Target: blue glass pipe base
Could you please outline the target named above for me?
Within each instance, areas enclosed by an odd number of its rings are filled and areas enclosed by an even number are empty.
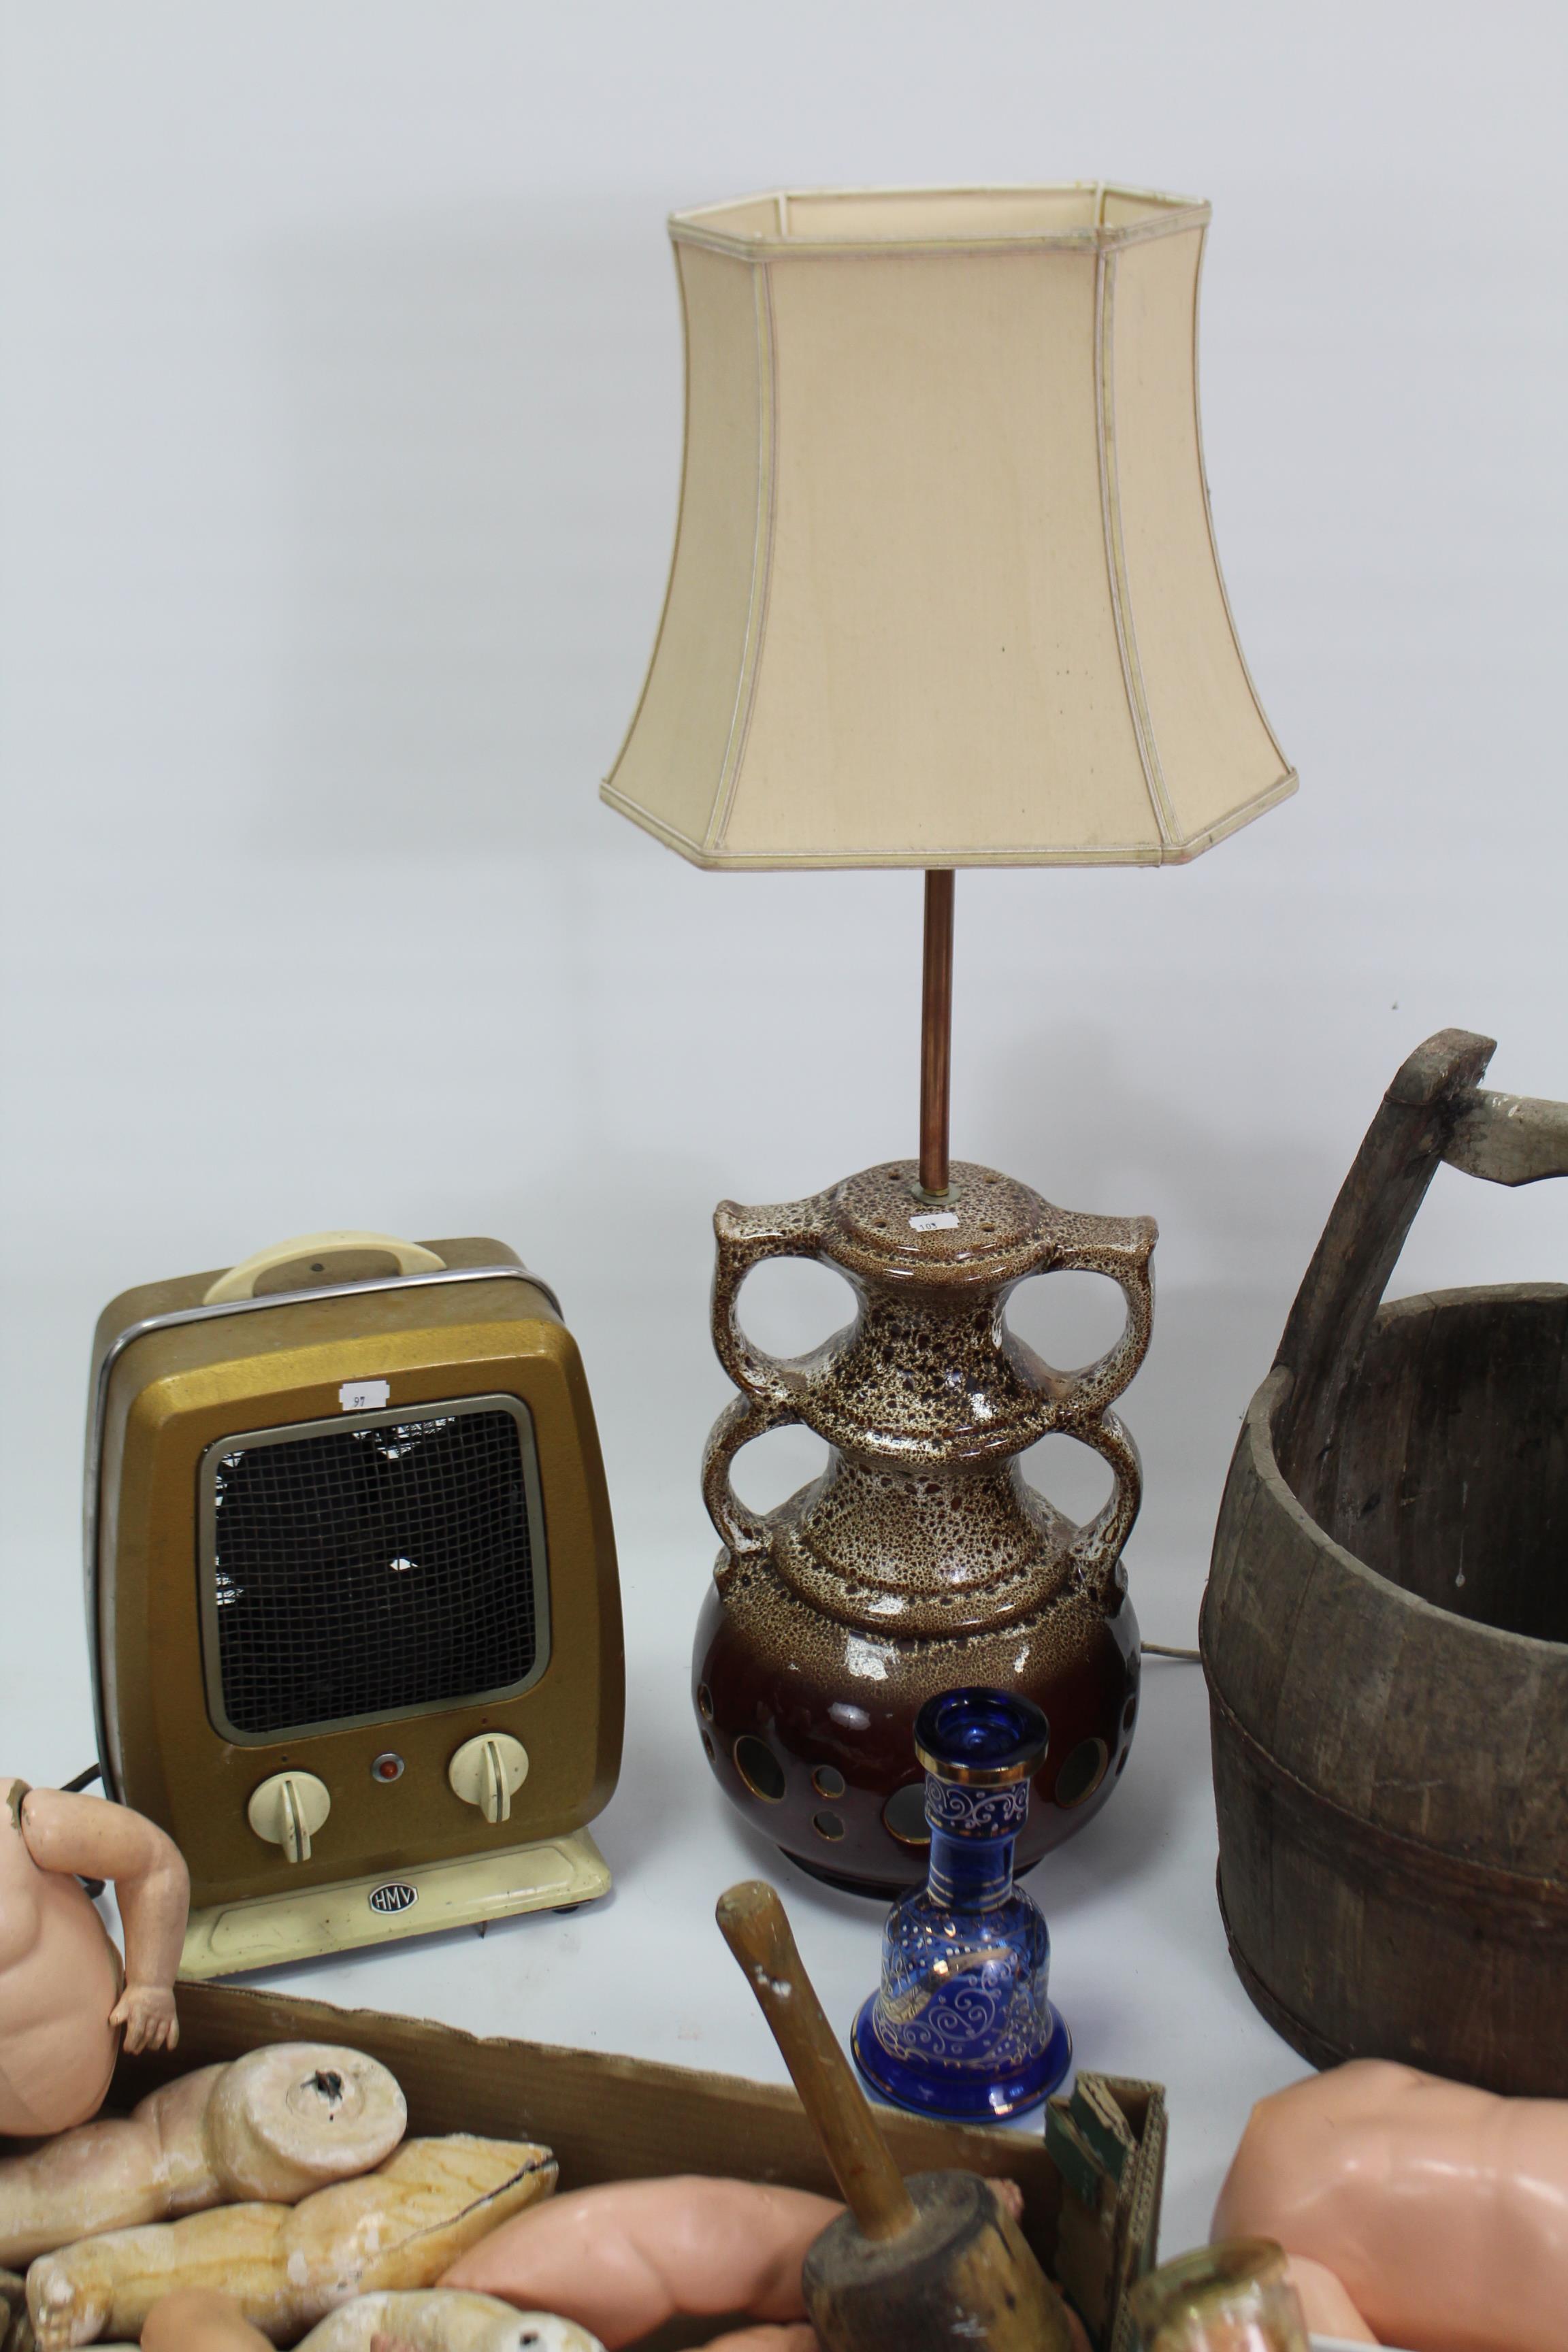
[[[1072,2063],[1071,2035],[1055,2003],[1048,2004],[1052,2031],[1042,2053],[1012,2078],[964,2081],[953,2066],[917,2066],[888,2052],[876,2034],[873,2014],[877,1995],[871,1995],[859,2010],[851,2034],[851,2051],[863,2077],[883,2099],[913,2112],[963,2121],[1002,2120],[1025,2113],[1044,2103],[1063,2081]]]

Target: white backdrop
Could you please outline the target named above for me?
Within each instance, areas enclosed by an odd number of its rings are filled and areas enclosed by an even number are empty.
[[[726,1391],[705,1335],[711,1204],[785,1198],[913,1146],[919,878],[700,876],[598,805],[657,623],[678,484],[680,352],[665,211],[775,184],[1115,176],[1214,199],[1202,337],[1206,439],[1220,548],[1253,675],[1303,786],[1297,800],[1184,871],[963,875],[959,888],[954,1145],[1076,1206],[1159,1217],[1157,1339],[1128,1405],[1149,1478],[1129,1566],[1146,1633],[1190,1642],[1227,1452],[1352,1148],[1397,1062],[1447,1023],[1495,1034],[1494,1084],[1568,1097],[1563,914],[1563,328],[1558,208],[1565,19],[1551,4],[1079,6],[912,0],[544,6],[532,0],[13,0],[0,10],[0,751],[5,782],[3,1762],[43,1781],[90,1756],[76,1528],[85,1365],[93,1316],[113,1292],[324,1224],[503,1236],[557,1283],[594,1383],[618,1522],[632,1664],[626,1780],[600,1830],[620,1885],[609,1906],[312,1972],[329,1996],[763,2074],[778,2070],[707,1916],[720,1885],[764,1864],[712,1790],[686,1714],[686,1650],[713,1545],[696,1492],[700,1444]],[[1034,1885],[1054,1920],[1058,1990],[1088,2063],[1165,2079],[1173,2102],[1167,2250],[1197,2239],[1249,2098],[1300,2071],[1229,1977],[1215,1906],[1205,1703],[1195,1669],[1162,1666],[1115,1802]],[[1568,1188],[1502,1195],[1441,1173],[1395,1286],[1561,1273]],[[871,1982],[877,1915],[783,1876],[836,2016]],[[825,1327],[821,1292],[801,1270],[752,1285],[758,1336],[797,1345]],[[1023,1310],[1067,1360],[1101,1328],[1095,1299]],[[808,1443],[782,1436],[743,1484],[771,1500],[809,1467]],[[1095,1484],[1048,1460],[1069,1507]]]

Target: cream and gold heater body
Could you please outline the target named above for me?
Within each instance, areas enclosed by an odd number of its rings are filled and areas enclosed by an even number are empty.
[[[94,1347],[86,1485],[86,1580],[100,1761],[107,1790],[167,1829],[190,1866],[193,1908],[182,1974],[210,1977],[539,1908],[567,1908],[607,1892],[610,1876],[586,1826],[610,1799],[619,1769],[625,1664],[613,1531],[595,1424],[580,1357],[552,1291],[502,1244],[477,1238],[412,1244],[381,1235],[331,1234],[285,1243],[223,1274],[199,1274],[125,1292],[103,1312]]]

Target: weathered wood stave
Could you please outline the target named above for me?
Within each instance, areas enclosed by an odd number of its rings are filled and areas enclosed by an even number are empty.
[[[1222,1906],[1234,1959],[1252,1999],[1289,2041],[1319,2064],[1355,2054],[1397,2058],[1500,2089],[1568,2095],[1568,1288],[1552,1284],[1437,1294],[1377,1308],[1377,1299],[1415,1210],[1485,1066],[1487,1042],[1447,1034],[1401,1071],[1335,1208],[1273,1370],[1255,1398],[1237,1443],[1220,1516],[1201,1635],[1210,1686]]]

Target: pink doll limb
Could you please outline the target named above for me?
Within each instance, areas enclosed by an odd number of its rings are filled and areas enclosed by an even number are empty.
[[[591,2330],[614,2352],[680,2314],[716,2315],[742,2311],[766,2321],[801,2321],[800,2267],[807,2247],[842,2208],[832,2200],[800,2190],[679,2175],[671,2179],[611,2183],[551,2199],[506,2223],[470,2249],[442,2278],[441,2285],[473,2288],[524,2307],[556,2311]]]
[[[765,2324],[726,2334],[710,2341],[704,2352],[820,2352],[819,2341],[808,2323],[801,2322],[783,2325]]]
[[[127,2051],[176,2047],[179,2033],[173,1990],[180,1961],[188,1916],[189,1878],[183,1858],[168,1835],[137,1812],[110,1801],[49,1790],[31,1790],[22,1806],[22,1830],[28,1851],[41,1870],[113,1881],[125,1937],[124,1988],[110,2016],[110,2023],[124,2027]]]
[[[188,1878],[178,1851],[162,1831],[138,1814],[113,1802],[27,1786],[0,1776],[0,2135],[33,2136],[67,2129],[95,2114],[108,2086],[123,2026],[127,2049],[174,2047],[177,2036],[173,1991],[186,1924]],[[114,1879],[125,1929],[126,1957],[122,1979],[119,1957],[78,1875]]]
[[[670,2179],[612,2183],[552,2198],[516,2217],[470,2249],[439,2284],[487,2293],[522,2307],[555,2311],[591,2330],[614,2352],[680,2315],[717,2316],[742,2311],[772,2326],[721,2336],[721,2352],[810,2352],[812,2331],[802,2327],[801,2263],[814,2239],[844,2210],[836,2201],[803,2191],[732,2180],[679,2176]],[[1022,2206],[1016,2183],[994,2184],[1015,2216]]]
[[[1296,2084],[1255,2106],[1215,2208],[1215,2237],[1267,2236],[1325,2266],[1340,2282],[1376,2339],[1420,2352],[1562,2352],[1568,2330],[1568,2102],[1502,2097],[1383,2062],[1357,2061]]]
[[[1352,2344],[1376,2345],[1379,2339],[1373,2334],[1339,2278],[1322,2264],[1302,2256],[1289,2255],[1286,2269],[1297,2294],[1310,2332]]]

